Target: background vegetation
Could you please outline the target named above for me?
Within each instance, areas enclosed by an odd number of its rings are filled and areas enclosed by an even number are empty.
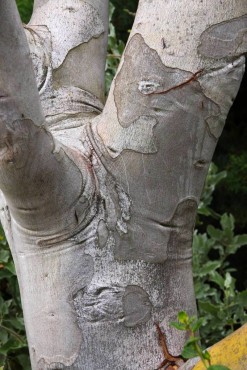
[[[211,164],[204,191],[199,207],[193,246],[193,265],[195,285],[199,316],[204,319],[200,332],[204,347],[208,347],[247,321],[247,283],[246,254],[247,237],[246,233],[247,215],[247,210],[245,205],[247,200],[247,132],[246,128],[247,116],[247,110],[243,100],[247,93],[247,77],[245,76],[239,94],[229,115],[225,130],[219,142],[214,158],[215,164]],[[2,229],[0,229],[0,370],[29,370],[30,366],[17,279],[11,255],[5,238]],[[128,31],[131,27],[137,6],[138,0],[111,0],[108,56],[106,66],[106,92],[115,73],[128,36]],[[32,9],[32,0],[16,0],[23,22],[28,22]]]

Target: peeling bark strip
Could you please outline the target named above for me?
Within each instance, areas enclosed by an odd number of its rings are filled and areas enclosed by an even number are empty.
[[[153,322],[159,322],[165,331],[167,342],[166,354],[179,355],[184,344],[185,336],[170,327],[169,322],[175,319],[179,310],[186,310],[190,315],[196,312],[191,265],[191,243],[196,210],[209,164],[226,116],[237,93],[244,70],[244,59],[241,55],[246,49],[246,24],[247,2],[241,0],[200,2],[184,0],[140,0],[133,30],[104,109],[102,104],[103,98],[108,13],[108,0],[36,0],[31,23],[25,28],[36,77],[35,83],[28,47],[14,0],[0,1],[0,214],[14,258],[20,287],[33,370],[124,370],[150,370],[163,360]]]

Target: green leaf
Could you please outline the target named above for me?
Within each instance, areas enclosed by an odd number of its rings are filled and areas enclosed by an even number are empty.
[[[191,344],[199,342],[201,338],[199,337],[190,337],[187,341],[185,345],[186,346],[191,345]]]
[[[223,230],[226,230],[230,237],[231,234],[232,236],[232,231],[234,230],[234,226],[235,222],[233,215],[231,214],[224,213],[221,217],[220,223],[222,227]]]
[[[243,235],[238,235],[233,238],[233,243],[238,245],[241,246],[247,245],[247,234],[241,234]]]
[[[210,274],[210,281],[214,282],[215,283],[222,289],[224,289],[224,278],[216,271],[212,271]]]
[[[226,289],[227,289],[231,288],[234,283],[234,279],[235,280],[231,275],[229,272],[227,272],[225,278],[225,280],[224,285]]]
[[[211,314],[214,316],[217,315],[218,311],[219,311],[219,307],[215,305],[214,306],[211,302],[207,301],[208,302],[203,301],[199,301],[199,306],[200,310],[202,310]]]
[[[193,345],[185,345],[185,346],[181,354],[185,359],[188,359],[193,358],[198,356],[198,354]]]
[[[2,317],[8,314],[9,312],[9,308],[12,302],[12,300],[5,301],[2,299],[0,299],[0,314]]]
[[[178,321],[183,324],[187,324],[189,320],[189,318],[188,314],[184,311],[180,311],[178,314]]]
[[[198,331],[201,326],[202,326],[205,321],[205,319],[203,318],[199,318],[201,319],[198,319],[195,323],[191,324],[191,328],[193,332],[194,332]]]
[[[221,266],[221,262],[219,261],[208,261],[208,262],[203,265],[205,266],[202,266],[200,271],[199,274],[201,276],[203,276],[215,271],[217,269]]]
[[[24,344],[11,338],[10,340],[0,347],[0,354],[5,355],[9,354],[8,353],[8,352],[13,351],[24,346]]]
[[[175,322],[170,322],[170,326],[171,326],[179,330],[186,330],[186,325],[181,323]]]
[[[236,298],[236,302],[242,307],[247,307],[247,290],[243,291],[237,294]]]
[[[9,262],[4,265],[5,269],[7,269],[11,274],[16,275],[16,273],[13,261],[11,261]]]
[[[203,358],[206,360],[210,361],[211,360],[211,356],[209,352],[206,350],[203,352]]]
[[[221,241],[223,237],[223,233],[220,229],[216,229],[214,226],[210,225],[207,228],[207,232],[210,236],[212,238],[218,241]]]
[[[0,263],[7,263],[10,257],[10,252],[7,250],[3,249],[1,250],[0,251]]]

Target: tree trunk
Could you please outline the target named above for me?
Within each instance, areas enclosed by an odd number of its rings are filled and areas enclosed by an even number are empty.
[[[191,244],[196,211],[209,165],[226,117],[239,88],[244,71],[244,54],[247,50],[247,4],[245,0],[218,1],[170,0],[140,0],[134,26],[104,108],[104,70],[107,41],[108,0],[36,0],[30,24],[25,27],[25,35],[13,0],[0,2],[0,103],[1,121],[0,158],[1,218],[14,258],[20,286],[32,366],[34,370],[53,369],[118,370],[153,369],[163,360],[154,323],[159,322],[166,335],[169,350],[174,356],[179,354],[184,342],[184,334],[169,327],[169,322],[176,319],[178,311],[185,310],[191,314],[196,312],[191,265]],[[26,38],[29,44],[35,75],[33,70]]]

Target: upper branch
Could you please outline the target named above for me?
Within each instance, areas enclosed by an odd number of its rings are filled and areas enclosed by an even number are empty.
[[[140,0],[134,25],[112,86],[102,115],[95,118],[92,128],[98,146],[109,170],[128,192],[132,202],[132,213],[128,235],[115,254],[118,258],[128,259],[132,258],[162,262],[168,258],[189,257],[193,226],[197,207],[209,165],[218,139],[222,131],[227,114],[238,91],[244,71],[244,59],[242,55],[247,51],[246,33],[247,25],[247,4],[245,0],[234,0],[225,2],[176,0],[170,1],[158,0],[152,1]]]
[[[55,90],[66,86],[73,86],[84,90],[94,95],[103,102],[104,100],[104,80],[108,30],[108,0],[90,0],[86,1],[82,0],[36,0],[34,3],[34,10],[29,25],[38,34],[44,25],[49,33],[46,38],[50,37],[51,45],[52,82]]]
[[[27,42],[16,6],[15,1],[13,0],[0,1],[0,77],[0,92],[1,96],[11,96],[19,110],[21,116],[33,120],[37,125],[41,125],[44,121],[44,117],[42,113],[37,87]]]
[[[75,208],[83,194],[91,201],[94,193],[94,182],[87,161],[82,155],[59,144],[45,127],[45,119],[42,113],[40,102],[27,42],[14,0],[0,1],[0,187],[8,203],[11,214],[20,225],[31,230],[46,230],[51,229],[51,234],[62,234],[66,228],[73,229],[77,224],[78,218],[75,214]],[[55,222],[56,228],[53,227]]]

